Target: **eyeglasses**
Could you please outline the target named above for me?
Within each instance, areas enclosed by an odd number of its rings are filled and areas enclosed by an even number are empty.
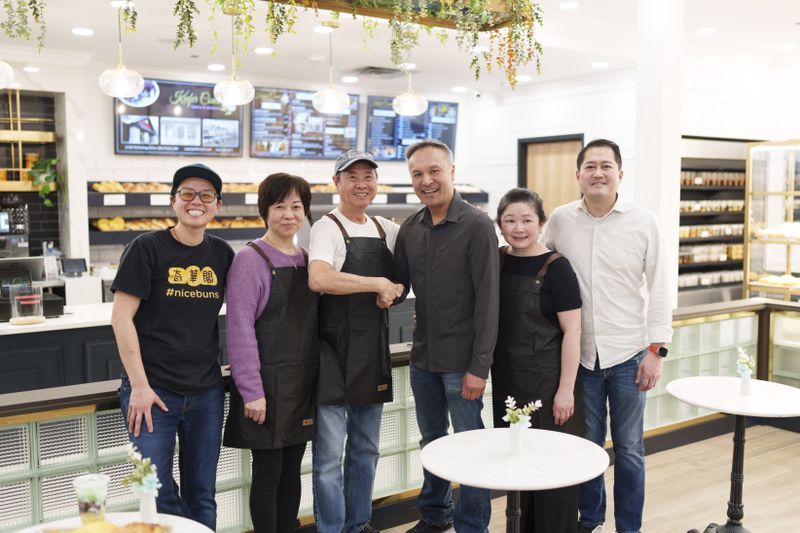
[[[212,203],[220,197],[215,192],[210,190],[196,191],[190,188],[184,188],[176,191],[177,196],[184,202],[192,202],[196,196],[199,196],[202,202],[208,204]]]

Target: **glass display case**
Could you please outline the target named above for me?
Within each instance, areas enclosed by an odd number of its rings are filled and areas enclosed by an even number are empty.
[[[800,140],[795,141],[754,143],[748,144],[745,209],[745,254],[743,294],[745,298],[755,296],[797,301],[800,296]]]

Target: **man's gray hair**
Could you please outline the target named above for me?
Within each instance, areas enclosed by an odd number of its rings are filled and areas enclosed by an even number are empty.
[[[454,156],[452,151],[449,146],[442,142],[434,139],[426,139],[424,140],[412,145],[405,151],[405,158],[407,162],[415,152],[424,148],[434,148],[442,151],[447,155],[450,165],[454,164]]]

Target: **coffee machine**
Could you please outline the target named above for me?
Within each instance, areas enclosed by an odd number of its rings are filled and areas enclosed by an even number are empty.
[[[27,205],[19,207],[0,209],[0,258],[6,258],[25,257],[29,256],[29,244],[28,239],[29,219]]]

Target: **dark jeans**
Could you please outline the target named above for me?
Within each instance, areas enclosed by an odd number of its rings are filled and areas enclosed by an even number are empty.
[[[448,416],[452,420],[454,432],[458,432],[484,428],[481,413],[483,405],[482,396],[474,400],[466,400],[461,397],[461,392],[464,373],[433,373],[420,369],[412,364],[410,368],[410,381],[415,400],[417,421],[422,437],[420,447],[448,434],[449,423]],[[454,507],[452,500],[451,483],[424,470],[424,482],[417,500],[417,506],[422,519],[429,524],[443,526],[452,522],[459,533],[485,533],[488,529],[491,512],[490,494],[488,490],[461,485],[459,498]]]
[[[302,460],[306,447],[306,442],[299,444],[276,449],[252,450],[252,479],[250,495],[250,513],[255,533],[289,533],[295,531],[301,495],[301,482],[300,473]]]
[[[221,382],[209,390],[193,395],[180,395],[158,387],[152,387],[170,411],[165,412],[155,405],[151,409],[153,432],[149,433],[143,421],[139,438],[129,433],[130,440],[136,446],[143,457],[149,457],[156,466],[159,479],[162,485],[156,501],[158,512],[181,516],[200,522],[212,530],[216,530],[216,506],[215,495],[216,473],[221,444],[224,402],[224,386]],[[125,421],[131,393],[130,381],[123,379],[119,391],[119,399]],[[179,466],[181,485],[177,484],[172,476],[176,434],[179,442]]]
[[[646,393],[639,390],[639,385],[635,383],[639,363],[647,352],[643,350],[628,360],[606,369],[599,369],[599,359],[592,371],[579,366],[578,380],[582,391],[586,416],[586,438],[600,446],[605,445],[607,421],[609,415],[614,454],[614,497],[616,530],[620,533],[639,533],[641,526],[644,501],[645,479],[643,432],[643,420]],[[606,499],[604,476],[601,475],[580,485],[580,523],[591,528],[605,521]]]

